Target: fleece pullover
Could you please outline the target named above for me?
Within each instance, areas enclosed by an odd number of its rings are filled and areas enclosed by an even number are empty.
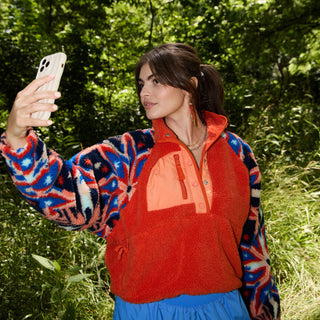
[[[227,141],[220,136],[226,128],[226,119],[222,117],[207,117],[208,138],[203,151],[199,169],[190,151],[179,141],[174,133],[167,127],[162,119],[153,122],[155,131],[155,143],[137,181],[136,189],[121,218],[108,239],[106,255],[107,266],[111,276],[112,291],[128,302],[139,303],[151,302],[184,294],[195,295],[228,292],[240,288],[242,274],[241,261],[238,249],[240,244],[243,226],[247,218],[250,206],[250,187],[248,170],[241,160],[230,147]]]

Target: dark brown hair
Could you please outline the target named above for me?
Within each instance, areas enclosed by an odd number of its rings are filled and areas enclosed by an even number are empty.
[[[203,116],[203,111],[206,110],[219,114],[226,115],[223,105],[224,97],[224,93],[222,80],[218,72],[213,66],[207,65],[203,65],[194,48],[188,45],[180,43],[171,43],[161,45],[153,49],[142,56],[136,67],[135,78],[137,91],[139,96],[141,90],[139,84],[140,71],[143,65],[148,64],[155,77],[160,83],[188,91],[192,97],[192,101],[195,106],[202,121],[204,121]],[[198,87],[191,80],[192,76],[198,78]]]

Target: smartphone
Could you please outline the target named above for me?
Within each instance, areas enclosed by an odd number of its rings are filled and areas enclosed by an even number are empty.
[[[59,86],[65,65],[67,57],[65,53],[59,52],[43,57],[40,62],[37,73],[36,78],[47,76],[45,75],[55,74],[55,78],[51,81],[45,84],[38,89],[38,91],[57,91]],[[42,111],[40,112],[36,112],[31,115],[32,118],[36,118],[44,120],[48,120],[52,112]],[[54,99],[45,99],[38,101],[45,103],[54,103]]]

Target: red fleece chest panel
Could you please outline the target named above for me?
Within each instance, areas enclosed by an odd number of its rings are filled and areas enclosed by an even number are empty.
[[[213,195],[211,213],[199,215],[195,213],[195,208],[193,204],[178,206],[162,210],[147,212],[146,199],[146,186],[151,169],[162,154],[179,150],[178,146],[170,143],[155,147],[145,165],[139,178],[137,189],[130,202],[122,213],[120,221],[109,236],[106,254],[106,261],[111,277],[112,291],[127,301],[138,303],[149,302],[171,297],[181,294],[203,294],[215,292],[226,292],[241,287],[241,263],[238,252],[241,231],[249,211],[249,185],[248,170],[223,139],[219,140],[208,154],[208,164],[212,173]]]
[[[233,152],[227,143],[224,139],[219,139],[216,143],[214,150],[211,155],[208,155],[208,164],[213,186],[212,207],[212,213],[224,217],[230,221],[237,232],[237,241],[240,242],[243,226],[248,216],[250,205],[250,188],[249,173],[247,168],[237,155]]]

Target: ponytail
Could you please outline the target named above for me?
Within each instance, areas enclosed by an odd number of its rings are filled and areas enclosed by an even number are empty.
[[[197,77],[198,79],[197,95],[198,95],[196,104],[198,113],[201,118],[202,114],[205,110],[209,111],[226,116],[226,113],[223,106],[224,102],[224,94],[223,83],[220,75],[216,69],[213,66],[200,64],[200,75]]]

